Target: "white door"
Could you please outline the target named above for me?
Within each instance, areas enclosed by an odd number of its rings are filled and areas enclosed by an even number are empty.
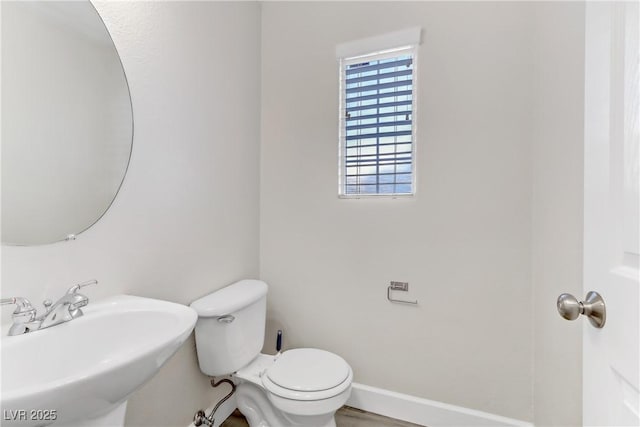
[[[596,329],[588,322],[584,322],[583,347],[583,424],[590,426],[607,426],[640,425],[640,336],[639,229],[638,225],[640,164],[639,147],[639,85],[638,2],[586,2],[585,107],[584,284],[584,292],[597,291],[606,303],[606,323],[602,329]]]

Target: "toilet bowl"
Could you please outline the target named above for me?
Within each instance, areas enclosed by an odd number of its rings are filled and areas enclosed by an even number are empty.
[[[196,324],[196,342],[199,365],[203,373],[211,376],[231,374],[237,384],[236,395],[237,406],[247,419],[251,427],[287,427],[291,426],[322,427],[335,427],[334,413],[345,404],[350,395],[353,373],[347,362],[339,356],[324,350],[309,348],[292,349],[276,355],[259,354],[264,338],[267,284],[257,280],[242,280],[193,302],[190,306],[198,312],[199,318]]]
[[[322,427],[335,427],[334,412],[345,404],[350,395],[353,376],[352,370],[344,360],[335,354],[321,350],[305,348],[290,350],[275,356],[261,354],[248,365],[232,375],[239,385],[237,389],[237,402],[240,410],[250,422],[250,426],[256,425],[265,426],[259,423],[264,421],[270,426],[292,425]],[[248,414],[252,414],[255,419],[253,424]],[[270,403],[272,410],[264,410]]]

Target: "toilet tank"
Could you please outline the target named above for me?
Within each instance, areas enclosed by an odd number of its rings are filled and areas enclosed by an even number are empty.
[[[196,345],[199,365],[202,372],[210,376],[217,376],[230,374],[245,366],[259,354],[263,346],[265,333],[267,284],[258,280],[242,280],[209,294],[195,301],[190,305],[198,314],[198,318],[195,328]]]

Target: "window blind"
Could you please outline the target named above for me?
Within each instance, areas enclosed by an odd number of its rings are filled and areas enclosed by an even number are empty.
[[[342,172],[341,195],[376,195],[413,194],[414,171],[413,122],[414,50],[410,48],[394,52],[390,55],[362,57],[344,63],[341,71],[343,82],[341,131],[342,139]]]

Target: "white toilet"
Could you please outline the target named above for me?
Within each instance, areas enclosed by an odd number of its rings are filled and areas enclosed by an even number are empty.
[[[307,348],[289,350],[275,356],[259,354],[263,345],[265,332],[267,284],[258,280],[242,280],[210,294],[193,302],[191,306],[199,315],[195,330],[197,351],[200,370],[208,376],[232,375],[237,384],[236,397],[237,406],[246,417],[251,427],[286,427],[290,426],[335,427],[334,413],[349,399],[353,375],[352,370],[345,360],[334,354],[323,350]]]

